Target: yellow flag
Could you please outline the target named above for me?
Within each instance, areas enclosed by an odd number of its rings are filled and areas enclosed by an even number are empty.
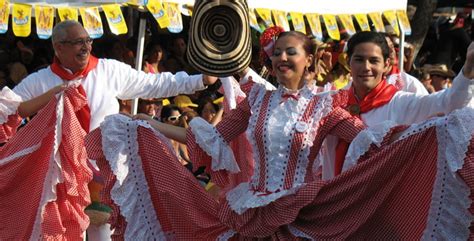
[[[340,35],[336,19],[334,15],[327,14],[323,14],[323,17],[325,24],[329,37],[335,40],[340,40]]]
[[[249,22],[250,26],[256,30],[261,33],[262,32],[263,32],[258,23],[257,18],[255,12],[255,10],[253,9],[249,9]]]
[[[366,14],[354,14],[354,16],[356,19],[362,31],[370,31],[370,27],[367,16]]]
[[[14,35],[20,37],[26,37],[30,35],[31,31],[31,16],[32,6],[30,5],[13,3],[12,18],[12,27]]]
[[[298,31],[303,33],[306,34],[306,30],[305,25],[303,14],[294,12],[290,12],[290,14],[292,21],[293,26],[295,31]]]
[[[341,22],[348,34],[351,35],[355,34],[356,32],[352,19],[352,16],[347,14],[342,14],[338,15]]]
[[[265,27],[266,28],[274,26],[273,21],[272,23],[271,12],[269,9],[256,8],[258,9],[255,9],[257,13],[262,19],[264,21]]]
[[[405,34],[406,35],[410,35],[412,30],[411,29],[410,23],[407,15],[405,11],[403,10],[398,10],[397,12],[397,16],[399,21],[400,27],[401,28],[404,30]],[[474,12],[473,13],[474,15]]]
[[[162,1],[160,0],[149,0],[146,2],[146,6],[149,11],[150,11],[161,28],[165,28],[169,26],[170,24],[170,20],[167,14],[162,5]]]
[[[376,31],[379,32],[385,32],[385,31],[382,19],[380,13],[376,12],[374,13],[370,13],[368,14],[374,25]]]
[[[399,36],[400,34],[400,32],[398,27],[398,23],[397,16],[395,11],[384,11],[383,14],[394,30],[396,35]]]
[[[3,33],[7,32],[8,28],[8,23],[9,19],[10,9],[9,2],[4,0],[0,0],[0,34]]]
[[[78,21],[78,13],[76,8],[63,7],[59,7],[58,9],[58,13],[60,20],[60,21],[69,20],[73,20]]]
[[[166,28],[172,33],[180,33],[183,29],[183,24],[181,14],[178,8],[178,4],[174,3],[163,2],[163,6],[165,10],[165,11],[169,17],[170,21],[170,25]]]
[[[54,21],[54,8],[49,6],[44,6],[37,5],[35,8],[36,29],[38,37],[41,39],[47,39],[50,37],[52,33],[52,29]]]
[[[120,8],[120,5],[116,4],[109,4],[107,5],[103,5],[102,8],[105,14],[110,29],[113,34],[117,35],[124,34],[128,32],[128,29],[122,12]]]
[[[143,0],[130,0],[126,3],[131,5],[138,6],[143,5]]]
[[[321,40],[323,39],[323,35],[322,30],[320,19],[320,15],[316,14],[307,14],[305,15],[307,19],[313,36],[319,40]]]
[[[100,38],[103,34],[104,32],[102,23],[100,15],[98,9],[98,7],[89,7],[85,8],[80,8],[81,17],[83,22],[84,27],[89,34],[91,38]]]
[[[285,31],[290,31],[290,27],[287,18],[287,13],[282,11],[273,10],[271,11],[272,13],[275,21],[275,25],[282,27]]]

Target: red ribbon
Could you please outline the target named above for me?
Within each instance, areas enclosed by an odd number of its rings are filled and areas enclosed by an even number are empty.
[[[75,72],[77,73],[72,73],[68,71],[62,67],[59,60],[55,56],[53,62],[50,67],[53,73],[57,75],[62,79],[66,81],[71,81],[81,77],[85,78],[90,71],[96,68],[98,63],[98,59],[94,56],[90,56],[86,68],[81,71]],[[75,113],[80,123],[82,128],[88,133],[90,128],[90,109],[87,103],[80,109]],[[80,94],[87,98],[86,92],[81,84],[77,88]]]

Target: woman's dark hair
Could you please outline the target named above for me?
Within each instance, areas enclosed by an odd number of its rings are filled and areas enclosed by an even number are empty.
[[[288,31],[284,32],[281,32],[278,36],[277,42],[281,37],[285,37],[289,36],[298,38],[299,39],[303,42],[303,48],[307,54],[308,55],[314,55],[316,48],[315,44],[314,43],[309,37],[302,33],[297,31]],[[311,63],[310,67],[307,69],[310,71],[314,71],[315,67],[313,63]],[[313,56],[313,61],[315,61],[316,56]]]
[[[177,112],[181,113],[180,109],[175,105],[173,104],[169,104],[171,105],[163,106],[162,108],[160,117],[162,122],[166,122],[164,121],[167,120],[168,117],[170,117],[172,112],[175,111],[179,111]]]
[[[389,58],[390,50],[388,46],[387,42],[383,33],[374,32],[362,31],[364,32],[359,32],[353,35],[348,41],[347,47],[347,51],[349,59],[350,60],[356,46],[362,43],[373,43],[380,47],[383,55],[384,61],[388,59]]]
[[[206,104],[208,103],[212,104],[213,108],[217,111],[219,110],[219,106],[216,104],[214,104],[212,97],[206,96],[205,97],[199,100],[198,105],[197,112],[200,117],[202,114],[202,112]]]

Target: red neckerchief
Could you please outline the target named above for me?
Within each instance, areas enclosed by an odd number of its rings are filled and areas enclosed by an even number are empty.
[[[359,102],[357,99],[352,85],[349,90],[349,96],[347,106],[347,108],[351,114],[360,118],[360,114],[368,112],[374,109],[382,106],[390,102],[394,95],[398,90],[394,85],[388,84],[386,80],[383,80],[372,90]],[[335,168],[335,174],[338,175],[341,173],[344,161],[349,145],[346,141],[340,139],[336,147]]]
[[[60,63],[59,59],[54,56],[53,62],[50,67],[53,73],[57,75],[62,79],[66,81],[70,81],[82,76],[82,77],[86,77],[91,70],[95,69],[98,63],[98,59],[94,56],[90,56],[89,61],[85,69],[81,71],[75,72],[77,73],[72,73],[63,68]],[[75,113],[82,127],[88,134],[90,126],[90,109],[87,104]],[[77,87],[80,94],[81,94],[86,98],[88,98],[82,85],[80,85]]]

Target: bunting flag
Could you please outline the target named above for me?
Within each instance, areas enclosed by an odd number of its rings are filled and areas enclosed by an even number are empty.
[[[400,29],[399,31],[397,16],[395,11],[386,11],[382,13],[386,19],[390,24],[394,30],[396,35],[399,36],[400,34]]]
[[[259,32],[261,33],[264,31],[260,28],[260,24],[259,26],[257,19],[255,12],[255,10],[253,9],[249,9],[249,22],[250,26]]]
[[[15,36],[22,37],[26,37],[30,35],[31,31],[31,16],[32,6],[30,5],[13,3],[12,18],[12,28],[15,35]]]
[[[54,8],[49,6],[35,6],[35,10],[36,28],[37,34],[40,39],[48,39],[52,35],[52,31],[54,20]]]
[[[344,28],[350,36],[356,33],[356,31],[353,23],[352,16],[348,14],[340,14],[338,16]]]
[[[258,9],[255,9],[257,13],[261,18],[264,22],[265,28],[267,28],[273,26],[274,26],[271,15],[271,11],[268,9],[256,8]]]
[[[128,29],[121,10],[120,5],[116,4],[110,4],[108,5],[103,5],[102,8],[106,16],[107,21],[109,25],[109,27],[112,33],[116,35],[125,34],[128,32]]]
[[[79,21],[78,20],[78,13],[76,8],[64,7],[59,7],[58,9],[58,13],[60,21],[71,20]]]
[[[0,34],[7,32],[8,28],[8,24],[10,11],[9,2],[4,0],[0,0]]]
[[[336,40],[340,40],[340,35],[339,30],[336,19],[335,15],[325,14],[323,14],[323,19],[325,23],[328,34],[331,39]]]
[[[282,27],[285,31],[290,31],[290,27],[287,18],[287,13],[283,11],[272,10],[271,12],[272,12],[275,23],[275,25]]]
[[[86,30],[89,34],[91,38],[99,38],[103,35],[104,31],[102,24],[101,18],[98,9],[98,7],[88,7],[86,8],[80,8],[81,17],[83,22],[83,25]]]
[[[307,19],[313,36],[319,40],[321,40],[322,42],[323,38],[322,29],[320,19],[318,14],[307,14],[305,15]]]
[[[374,13],[370,13],[368,14],[373,24],[376,31],[379,32],[385,32],[385,28],[384,27],[382,18],[380,14],[381,13],[376,12]]]
[[[144,2],[146,6],[149,11],[153,16],[161,28],[165,28],[169,26],[170,24],[170,20],[167,14],[162,5],[162,4],[161,0],[148,0]]]
[[[410,23],[406,13],[404,10],[398,10],[396,13],[399,20],[400,27],[405,33],[405,35],[411,35],[412,30],[411,29]],[[474,15],[474,11],[473,9],[473,13]],[[473,14],[472,16],[474,16]]]
[[[303,33],[306,34],[306,29],[305,25],[304,18],[303,14],[295,12],[290,12],[290,15],[292,20],[292,24],[293,26],[295,31],[298,31]]]
[[[143,5],[143,0],[128,0],[127,3],[128,4],[136,6],[146,5],[144,3]]]
[[[169,17],[170,21],[170,25],[166,28],[172,33],[180,33],[183,29],[183,24],[181,15],[178,8],[178,4],[174,3],[165,2],[163,5],[165,11]]]
[[[354,18],[355,16],[357,23],[358,21],[359,27],[360,27],[362,31],[370,31],[370,27],[368,19],[366,14],[354,14]]]

